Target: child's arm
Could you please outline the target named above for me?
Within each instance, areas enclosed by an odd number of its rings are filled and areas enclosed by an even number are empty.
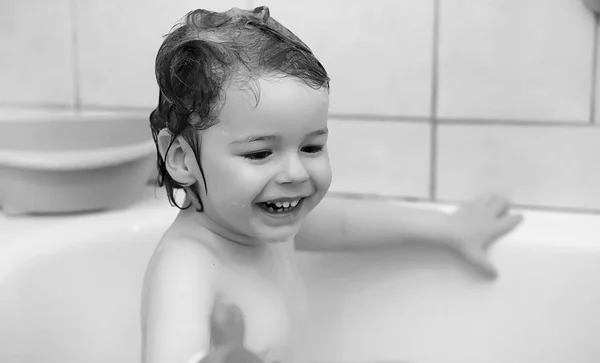
[[[146,312],[142,363],[190,362],[208,354],[210,347],[210,322],[215,296],[215,289],[218,273],[214,256],[208,248],[197,243],[182,241],[177,241],[177,245],[164,250],[152,272],[148,276]]]
[[[490,274],[495,275],[495,269],[485,257],[484,249],[489,244],[514,228],[521,220],[521,216],[506,216],[510,206],[507,200],[498,196],[480,197],[462,206],[456,212],[449,214],[440,211],[415,208],[381,200],[357,200],[327,197],[309,214],[296,238],[297,249],[316,250],[347,250],[351,249],[392,247],[407,243],[428,243],[452,246],[471,262]]]

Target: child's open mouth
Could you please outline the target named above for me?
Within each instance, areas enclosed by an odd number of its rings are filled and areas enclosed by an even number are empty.
[[[265,202],[257,203],[260,209],[270,214],[275,215],[284,215],[292,213],[300,209],[305,198],[303,197],[296,200],[289,201],[283,202]]]

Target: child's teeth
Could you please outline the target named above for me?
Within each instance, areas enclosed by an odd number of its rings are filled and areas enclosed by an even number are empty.
[[[297,206],[301,200],[303,198],[300,198],[300,199],[289,202],[266,202],[267,206],[267,208],[269,211],[278,213],[285,212]],[[273,208],[278,208],[277,210]]]

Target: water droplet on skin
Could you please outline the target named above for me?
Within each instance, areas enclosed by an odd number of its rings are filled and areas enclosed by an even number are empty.
[[[219,128],[219,132],[220,131],[222,135],[227,137],[231,136],[231,133],[222,128]]]

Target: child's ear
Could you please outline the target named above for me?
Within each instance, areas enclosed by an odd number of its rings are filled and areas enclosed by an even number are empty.
[[[165,164],[166,169],[172,178],[180,184],[186,186],[194,184],[197,180],[193,172],[193,167],[188,163],[192,162],[195,163],[195,157],[191,148],[187,142],[179,135],[173,142],[173,135],[168,129],[164,128],[158,133],[157,142],[160,154]]]

